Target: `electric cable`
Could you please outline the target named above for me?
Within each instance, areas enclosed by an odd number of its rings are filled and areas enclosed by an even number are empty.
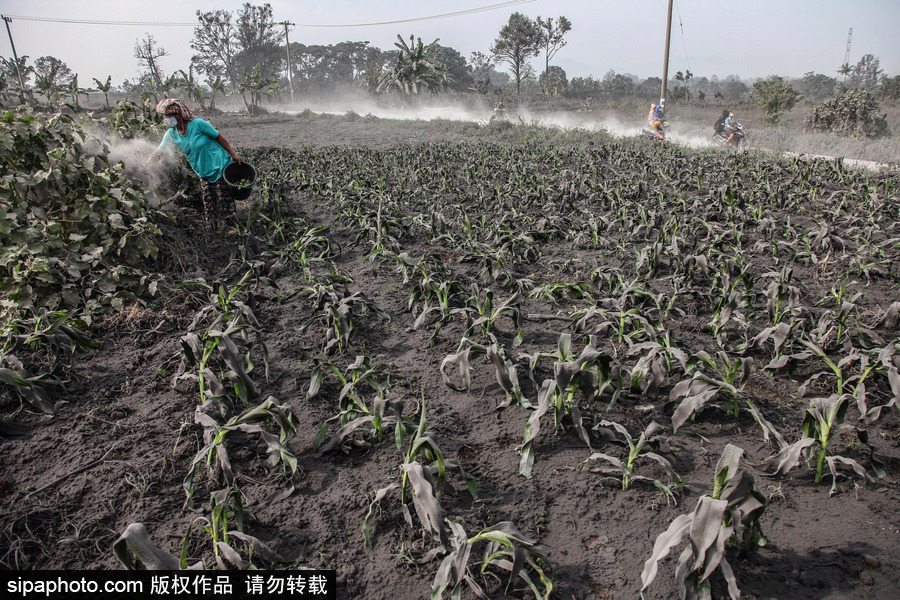
[[[449,18],[515,6],[536,1],[537,0],[508,0],[504,2],[495,3],[490,5],[442,14],[411,18],[377,22],[342,24],[317,24],[297,23],[294,27],[321,28],[343,28],[388,25]],[[73,24],[141,26],[176,27],[188,26],[197,27],[197,22],[186,23],[176,22],[140,21],[122,21],[83,19],[75,19],[27,16],[23,15],[4,15],[10,18],[29,21],[49,22]]]
[[[677,11],[683,46],[685,57],[687,64],[687,71],[689,71],[693,74],[690,64],[690,62],[687,51],[684,33],[683,22],[680,13],[680,9],[677,0],[675,0],[676,11]]]
[[[104,25],[119,25],[142,26],[158,26],[162,27],[171,26],[186,26],[197,27],[197,22],[188,23],[145,21],[116,21],[100,20],[78,19],[72,19],[28,16],[18,15],[4,15],[10,18],[19,20],[30,21],[75,24]]]
[[[493,10],[501,8],[511,7],[536,1],[537,0],[508,0],[508,1],[482,7],[424,17],[387,21],[356,24],[338,24],[332,25],[304,24],[298,23],[296,27],[327,28],[357,27],[387,25],[439,19],[460,16]]]

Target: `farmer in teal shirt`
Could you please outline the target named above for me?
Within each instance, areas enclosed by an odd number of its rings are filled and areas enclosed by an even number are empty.
[[[183,100],[165,99],[157,104],[156,111],[164,116],[164,122],[169,128],[152,158],[158,158],[168,143],[172,143],[183,152],[192,168],[201,179],[201,194],[204,210],[205,225],[208,231],[215,231],[221,220],[235,212],[234,202],[227,184],[222,176],[225,168],[233,161],[240,164],[242,160],[234,151],[226,139],[208,122],[203,119],[195,117]]]

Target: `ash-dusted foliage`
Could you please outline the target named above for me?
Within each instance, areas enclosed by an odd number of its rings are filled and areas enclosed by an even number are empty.
[[[11,568],[107,568],[147,561],[212,568],[335,568],[339,598],[602,598],[738,596],[801,598],[810,592],[858,599],[892,597],[900,570],[900,541],[890,532],[898,481],[900,219],[896,173],[853,171],[840,162],[686,149],[584,135],[567,144],[420,141],[413,145],[370,139],[370,118],[352,120],[354,147],[343,146],[338,128],[307,146],[309,121],[245,122],[245,139],[268,131],[267,147],[240,151],[261,173],[250,202],[239,204],[236,232],[192,241],[194,269],[168,272],[171,294],[99,338],[108,343],[71,372],[82,388],[62,391],[55,420],[37,419],[7,387],[0,391],[7,423],[29,427],[21,438],[5,439],[1,475],[9,491],[7,527],[0,530],[0,566]],[[56,316],[38,314],[16,333],[70,347]],[[818,456],[834,493],[816,483]],[[176,211],[175,234],[191,213]],[[510,124],[508,131],[520,136],[535,130]]]
[[[0,120],[0,207],[0,301],[6,310],[21,304],[50,308],[84,308],[87,315],[106,307],[121,308],[137,296],[155,294],[158,276],[147,271],[159,251],[152,237],[160,233],[142,189],[125,175],[120,165],[110,164],[101,142],[91,137],[78,121],[64,114],[49,115],[8,111]]]
[[[689,541],[679,557],[675,575],[681,600],[712,598],[710,577],[718,567],[726,581],[730,599],[738,600],[741,596],[735,575],[725,555],[729,545],[737,545],[745,552],[752,552],[767,543],[758,521],[765,511],[766,499],[756,488],[753,476],[739,468],[744,452],[741,448],[729,444],[725,448],[716,466],[712,494],[701,496],[691,514],[683,514],[674,519],[666,531],[657,537],[651,557],[646,561],[642,575],[641,599],[647,599],[646,592],[658,573],[658,563],[662,560],[687,537]]]
[[[877,138],[891,135],[887,122],[885,112],[880,109],[876,97],[871,93],[864,90],[847,90],[837,95],[830,97],[820,104],[814,107],[806,122],[807,128],[811,130],[838,133],[863,138]]]

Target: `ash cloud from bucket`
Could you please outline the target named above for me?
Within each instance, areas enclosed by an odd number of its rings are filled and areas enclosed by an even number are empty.
[[[108,157],[111,164],[121,162],[124,166],[124,172],[133,180],[140,182],[145,191],[148,200],[155,208],[168,201],[168,185],[171,180],[172,169],[176,166],[176,159],[170,151],[163,151],[160,160],[148,160],[157,149],[157,145],[147,140],[139,139],[125,140],[112,138],[107,140],[108,146]]]

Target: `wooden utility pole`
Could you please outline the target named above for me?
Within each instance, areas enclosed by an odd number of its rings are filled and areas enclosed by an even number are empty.
[[[12,19],[2,14],[2,18],[5,22],[12,50],[17,73],[17,75],[20,87],[20,95],[24,93],[25,86],[23,81],[18,58],[13,39],[9,23],[10,23]]]
[[[284,27],[284,31],[287,55],[287,67],[291,100],[292,104],[294,101],[294,94],[292,78],[292,70],[290,54],[288,32],[288,25],[292,26],[296,24],[288,21],[280,22]]]
[[[673,0],[669,0],[668,5],[667,26],[665,46],[663,72],[661,88],[661,93],[660,104],[664,111],[665,103],[668,72],[670,42],[673,4]]]

